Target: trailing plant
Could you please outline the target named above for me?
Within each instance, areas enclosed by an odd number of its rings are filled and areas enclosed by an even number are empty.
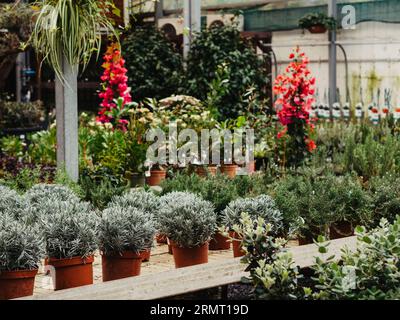
[[[181,56],[164,34],[160,31],[152,26],[146,27],[134,27],[126,32],[126,35],[122,41],[122,51],[126,59],[128,72],[128,83],[132,90],[132,95],[138,101],[142,101],[146,98],[150,98],[161,99],[170,96],[179,92],[182,81],[182,73],[183,69]]]
[[[44,254],[44,249],[43,240],[38,229],[31,226],[28,226],[8,215],[4,214],[0,214],[0,275],[2,271],[7,271],[28,270],[37,269]]]
[[[68,62],[70,66],[77,66],[82,65],[82,70],[84,70],[88,64],[94,52],[97,52],[97,57],[102,44],[103,31],[117,37],[117,33],[113,26],[112,14],[115,7],[111,1],[105,0],[98,1],[94,0],[39,0],[35,2],[35,6],[39,8],[35,16],[35,23],[30,41],[37,53],[42,55],[44,61],[48,63],[55,72],[58,78],[64,80],[62,65],[63,58]]]
[[[278,134],[278,139],[287,134],[290,138],[286,153],[288,166],[297,166],[301,164],[306,156],[316,148],[315,142],[312,138],[311,134],[314,127],[309,114],[311,105],[314,101],[313,97],[314,93],[315,78],[312,78],[309,70],[307,66],[309,61],[304,52],[300,51],[298,46],[288,58],[292,60],[289,65],[285,70],[285,73],[278,75],[273,88],[274,92],[277,96],[277,100],[275,102],[275,106],[280,123],[284,126],[284,130]]]
[[[107,255],[114,254],[121,254],[125,251],[133,251],[138,253],[151,248],[156,230],[154,224],[154,220],[150,218],[148,214],[136,208],[128,206],[111,206],[103,211],[98,227],[98,235],[99,247],[102,252]]]
[[[90,206],[84,203],[80,203],[73,200],[66,201],[47,201],[47,206],[43,206],[42,210],[40,211],[39,222],[46,246],[46,251],[47,257],[62,259],[76,257],[78,256],[84,258],[93,255],[97,248],[96,230],[98,222],[98,218],[94,211],[90,210]]]
[[[320,25],[324,26],[327,29],[331,30],[335,29],[337,24],[335,19],[331,17],[329,17],[324,13],[308,13],[299,20],[299,26],[304,29],[308,29],[313,26]]]
[[[233,201],[224,209],[223,214],[223,223],[226,228],[231,230],[236,225],[240,225],[241,221],[241,217],[242,213],[246,213],[252,218],[260,217],[264,219],[273,226],[271,231],[274,235],[278,235],[282,233],[283,223],[283,218],[282,214],[278,209],[274,201],[270,196],[266,195],[261,195],[253,198],[240,198]]]
[[[186,192],[172,192],[161,197],[161,206],[158,214],[156,217],[159,228],[159,232],[166,235],[171,241],[175,242],[178,246],[188,248],[199,246],[209,241],[217,228],[216,220],[217,220],[213,205],[209,202],[193,194]]]

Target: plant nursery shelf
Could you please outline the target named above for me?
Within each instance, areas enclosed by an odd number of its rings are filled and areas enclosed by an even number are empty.
[[[148,300],[166,298],[194,292],[210,288],[218,287],[240,282],[241,278],[247,274],[245,271],[246,265],[240,263],[240,258],[205,264],[158,273],[128,278],[76,288],[58,291],[47,295],[26,297],[21,299],[28,300],[137,300]],[[340,257],[341,250],[345,245],[351,250],[356,249],[356,237],[349,237],[330,241],[329,252],[323,256],[318,252],[318,248],[315,244],[293,247],[289,249],[293,255],[294,261],[301,269],[313,265],[317,255],[322,258],[333,255]]]

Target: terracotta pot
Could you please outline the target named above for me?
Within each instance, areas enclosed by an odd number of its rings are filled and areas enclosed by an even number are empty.
[[[170,245],[170,241],[167,237],[168,252],[169,254],[173,254],[172,247],[171,243]]]
[[[5,271],[0,271],[0,300],[4,300],[17,298],[27,296],[33,295],[35,277],[39,270],[35,269],[33,270],[27,270]]]
[[[229,238],[224,236],[218,232],[216,232],[213,237],[209,243],[209,250],[229,250],[230,248],[230,242]]]
[[[309,32],[315,34],[319,34],[324,33],[328,30],[327,29],[324,25],[318,25],[320,24],[316,25],[315,25],[308,28]]]
[[[240,257],[245,255],[245,253],[242,249],[242,246],[239,235],[235,232],[230,232],[230,237],[231,237],[239,240],[232,240],[233,254],[233,255],[235,258]]]
[[[212,176],[216,176],[217,171],[217,167],[215,166],[211,166],[203,167],[205,166],[200,166],[196,168],[196,174],[201,177],[207,177],[208,175]]]
[[[290,248],[291,247],[295,247],[300,246],[300,241],[297,239],[292,239],[288,240],[288,241],[286,246]]]
[[[146,183],[150,186],[159,186],[164,179],[165,181],[166,175],[166,171],[162,170],[151,170],[150,173],[151,174],[150,177],[146,177]]]
[[[300,237],[300,235],[298,239],[299,245],[300,246],[310,244],[312,244],[313,243],[313,239],[309,237]]]
[[[166,244],[167,242],[167,237],[165,235],[157,234],[156,237],[156,242],[160,244]]]
[[[221,165],[221,171],[224,175],[225,174],[231,178],[234,178],[236,175],[238,166],[235,164],[225,164]]]
[[[142,261],[144,262],[148,262],[150,259],[151,253],[151,249],[148,249],[141,252]]]
[[[351,223],[346,221],[339,221],[341,222],[334,223],[330,226],[329,231],[330,238],[331,240],[336,239],[347,237],[354,235],[354,229]]]
[[[177,245],[172,241],[170,241],[173,253],[176,268],[180,268],[194,265],[208,263],[208,246],[209,246],[208,242],[204,243],[204,244],[197,247],[189,248],[184,248]]]
[[[109,255],[102,255],[102,270],[103,282],[136,276],[140,275],[142,260],[143,258],[142,253],[138,253],[131,251],[126,251],[121,254]]]
[[[59,290],[76,287],[93,284],[93,268],[92,264],[94,260],[94,255],[86,258],[78,257],[69,258],[65,259],[48,258],[48,264],[54,267],[55,271],[55,290]]]

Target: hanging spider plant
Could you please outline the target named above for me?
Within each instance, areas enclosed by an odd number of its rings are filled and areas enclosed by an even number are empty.
[[[111,17],[116,14],[116,9],[113,1],[103,0],[37,0],[33,6],[37,11],[35,24],[31,38],[31,43],[35,49],[54,70],[58,78],[63,81],[62,61],[65,59],[72,66],[82,65],[82,71],[86,68],[92,56],[95,52],[98,57],[104,33],[114,36],[118,39],[118,32],[114,27],[114,23]]]

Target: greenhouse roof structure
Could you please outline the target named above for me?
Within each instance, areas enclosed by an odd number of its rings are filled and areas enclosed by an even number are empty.
[[[298,22],[301,17],[310,12],[327,12],[328,8],[328,0],[269,0],[264,1],[242,0],[202,0],[202,6],[203,10],[220,10],[226,12],[236,11],[241,10],[244,16],[244,31],[269,31],[290,30],[298,28]],[[400,23],[400,0],[338,0],[338,5],[339,19],[343,7],[347,5],[352,5],[355,9],[357,23],[368,21],[376,21],[388,23]],[[182,9],[183,5],[183,0],[164,0],[164,10],[168,12]]]

